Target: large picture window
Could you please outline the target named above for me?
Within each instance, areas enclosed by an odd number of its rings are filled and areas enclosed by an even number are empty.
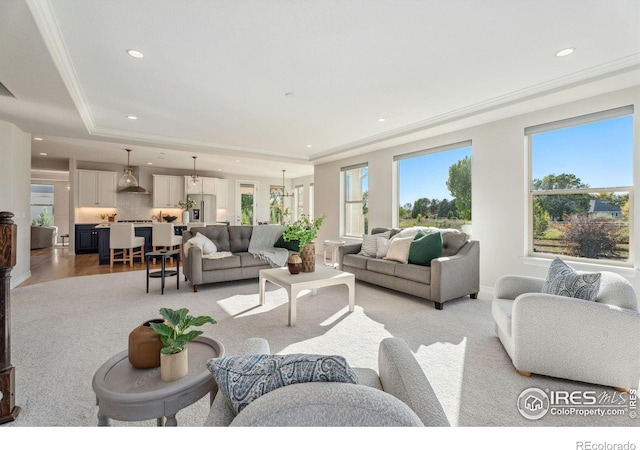
[[[343,194],[343,232],[345,236],[360,237],[368,232],[368,168],[366,164],[342,168],[342,179],[344,189]]]
[[[408,154],[396,156],[398,176],[398,227],[403,228],[415,226],[430,226],[440,228],[451,228],[462,229],[471,225],[472,213],[471,196],[472,192],[471,177],[471,141],[458,143]]]
[[[40,225],[49,226],[53,225],[54,185],[31,184],[31,223]]]
[[[632,263],[631,246],[633,179],[633,107],[624,107],[616,109],[532,127],[526,129],[530,151],[530,187],[529,254],[534,255],[561,255],[571,258],[604,260],[626,264]]]

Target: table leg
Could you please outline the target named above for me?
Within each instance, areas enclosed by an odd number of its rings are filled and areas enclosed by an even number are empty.
[[[289,326],[291,327],[296,326],[297,317],[297,298],[299,291],[293,288],[286,289],[289,297]]]
[[[262,306],[265,304],[265,292],[266,282],[267,280],[261,276],[259,278],[259,305]]]
[[[353,312],[354,311],[355,301],[355,284],[353,279],[352,279],[346,283],[348,288],[349,300],[349,312]]]
[[[157,426],[159,427],[163,427],[164,425],[164,417],[158,417],[157,420]]]
[[[162,296],[164,294],[165,282],[165,273],[166,263],[166,259],[163,255],[161,258],[161,292]]]
[[[104,414],[103,415],[99,409],[97,414],[98,420],[98,426],[104,426],[106,427],[110,426],[110,419],[106,416]]]
[[[180,264],[180,256],[182,256],[178,253],[176,256],[176,272],[177,288],[179,291],[179,282],[180,274],[179,276]]]
[[[150,275],[149,266],[149,259],[150,259],[147,255],[146,260],[146,293],[149,293],[149,279]]]

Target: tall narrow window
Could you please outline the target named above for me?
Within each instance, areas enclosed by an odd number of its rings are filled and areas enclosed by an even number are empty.
[[[294,220],[298,220],[302,214],[304,214],[304,185],[299,185],[294,187]]]
[[[315,219],[314,218],[314,185],[312,182],[309,187],[309,208],[308,215],[311,220]]]
[[[527,128],[524,133],[528,136],[530,153],[529,228],[529,254],[534,255],[563,255],[567,257],[606,260],[626,265],[632,263],[632,249],[630,232],[633,218],[633,108],[629,106]]]
[[[49,226],[53,225],[54,185],[31,184],[31,223],[45,226]]]
[[[460,229],[471,226],[472,211],[471,158],[471,141],[463,142],[403,155],[396,156],[398,175],[398,220],[400,229],[415,226],[429,226],[439,228],[453,228]]]
[[[270,219],[271,223],[278,224],[284,223],[285,216],[284,201],[284,186],[276,186],[272,185],[270,188]]]
[[[348,167],[341,169],[342,173],[344,190],[343,193],[344,204],[343,215],[343,231],[345,236],[349,236],[360,237],[364,234],[368,233],[368,168],[366,164]]]

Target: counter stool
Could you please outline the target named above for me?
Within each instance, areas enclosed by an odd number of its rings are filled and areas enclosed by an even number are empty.
[[[133,266],[134,258],[138,257],[144,262],[144,257],[145,237],[136,237],[133,223],[115,223],[110,226],[110,267],[113,267],[113,262],[121,262],[125,263],[129,262],[131,268]]]
[[[152,223],[152,251],[155,252],[159,250],[173,251],[177,246],[181,252],[182,248],[182,236],[175,234],[175,228],[173,223]],[[153,263],[156,264],[156,258],[154,258]]]
[[[346,244],[346,241],[338,240],[324,240],[324,248],[323,263],[330,266],[334,268],[338,266],[338,253],[339,247]],[[329,262],[327,262],[327,252],[329,252],[330,256]]]

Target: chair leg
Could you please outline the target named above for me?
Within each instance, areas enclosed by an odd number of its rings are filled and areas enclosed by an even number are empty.
[[[530,377],[532,374],[531,372],[518,370],[516,371],[522,376],[526,377]]]
[[[626,388],[614,387],[614,391],[615,390],[618,392],[625,393],[629,393],[630,391],[630,390]]]
[[[113,268],[114,258],[114,253],[115,253],[113,248],[111,248],[110,251],[110,267]]]

